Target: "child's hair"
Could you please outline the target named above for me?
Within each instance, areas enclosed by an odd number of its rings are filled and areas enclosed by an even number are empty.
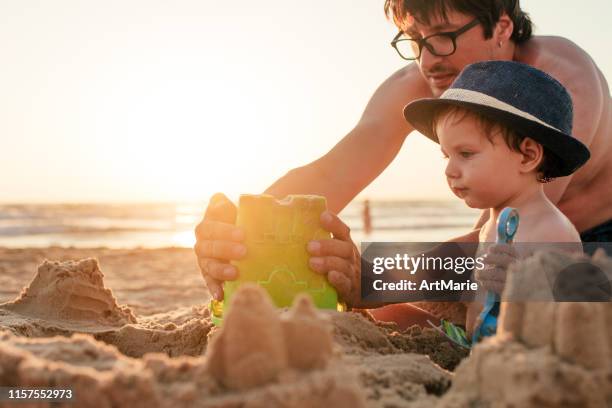
[[[496,130],[500,132],[507,146],[512,150],[517,152],[521,152],[520,146],[522,142],[527,136],[523,135],[515,130],[505,125],[476,112],[461,107],[450,105],[446,105],[441,107],[437,110],[432,123],[433,135],[439,139],[436,128],[441,118],[448,114],[464,115],[457,119],[462,120],[468,116],[474,117],[482,127],[489,141],[492,141],[492,136]],[[547,183],[555,179],[550,174],[555,174],[555,170],[560,167],[560,160],[546,147],[543,146],[543,157],[537,169],[539,174],[537,180],[542,183]]]

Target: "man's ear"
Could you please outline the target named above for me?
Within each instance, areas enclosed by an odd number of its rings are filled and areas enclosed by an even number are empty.
[[[512,35],[514,29],[514,25],[512,20],[506,13],[502,13],[496,25],[494,30],[493,37],[495,40],[496,44],[506,44],[510,39]]]
[[[544,150],[543,146],[532,139],[526,136],[520,144],[520,150],[522,154],[521,167],[521,172],[528,173],[536,170],[543,160]]]

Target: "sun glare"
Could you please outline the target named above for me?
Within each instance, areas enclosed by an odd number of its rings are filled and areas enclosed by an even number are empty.
[[[172,240],[173,244],[178,247],[193,247],[196,241],[195,236],[193,230],[189,230],[187,231],[183,231],[179,233],[173,235]]]

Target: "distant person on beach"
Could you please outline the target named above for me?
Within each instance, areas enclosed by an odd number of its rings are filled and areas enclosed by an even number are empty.
[[[363,222],[364,234],[368,235],[371,234],[372,230],[372,224],[370,208],[370,201],[366,199],[364,202],[363,211]]]
[[[265,192],[282,198],[288,194],[319,194],[327,197],[329,209],[322,217],[322,226],[334,234],[330,244],[310,243],[309,252],[324,264],[318,272],[325,273],[331,284],[342,289],[341,293],[352,293],[358,290],[356,272],[349,266],[359,255],[356,249],[346,252],[343,257],[328,256],[328,246],[338,246],[350,239],[348,227],[335,215],[380,174],[395,158],[408,134],[415,130],[402,116],[404,106],[418,99],[438,97],[448,88],[463,68],[472,63],[489,60],[518,61],[542,70],[557,80],[568,89],[574,103],[573,135],[591,150],[591,159],[574,174],[557,178],[543,187],[548,198],[577,228],[583,241],[612,241],[612,159],[612,115],[610,94],[606,80],[589,55],[570,40],[559,37],[533,36],[530,18],[521,8],[518,0],[385,0],[384,10],[400,30],[392,43],[401,57],[412,62],[385,80],[375,92],[355,127],[327,154],[307,165],[292,170],[269,187]],[[215,195],[211,200],[202,222],[197,226],[195,251],[202,274],[212,295],[219,300],[223,298],[222,281],[235,279],[240,272],[228,261],[242,258],[249,250],[242,244],[243,232],[234,226],[236,211],[234,204],[222,195]],[[489,218],[489,212],[484,210],[473,230],[453,241],[477,242],[480,230]]]

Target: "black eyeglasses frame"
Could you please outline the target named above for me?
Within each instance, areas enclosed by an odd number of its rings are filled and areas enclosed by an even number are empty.
[[[479,20],[476,18],[457,30],[453,31],[435,33],[421,39],[405,38],[401,38],[404,32],[400,30],[391,42],[391,45],[402,58],[409,61],[419,60],[421,56],[423,47],[427,47],[430,53],[437,56],[449,56],[454,54],[457,49],[456,41],[459,36],[479,24]],[[426,41],[429,39],[436,36],[443,36],[451,39],[453,46],[452,52],[445,54],[436,53],[435,49]],[[414,57],[405,57],[400,51],[397,46],[398,43],[404,41],[410,41],[418,43],[418,56]]]

